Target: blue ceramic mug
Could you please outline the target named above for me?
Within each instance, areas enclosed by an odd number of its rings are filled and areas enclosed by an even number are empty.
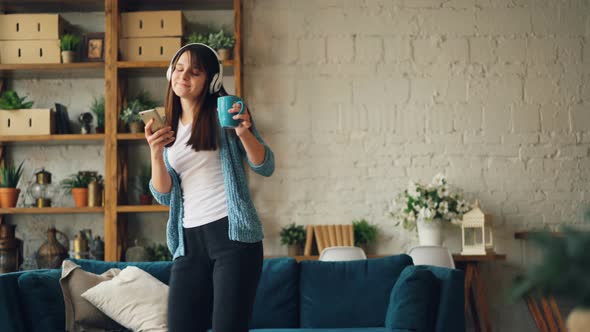
[[[239,97],[231,95],[219,97],[217,100],[218,116],[220,124],[223,128],[234,128],[238,127],[241,121],[232,117],[238,114],[243,114],[245,107],[243,101]],[[229,111],[236,102],[241,105],[240,113],[230,113]]]

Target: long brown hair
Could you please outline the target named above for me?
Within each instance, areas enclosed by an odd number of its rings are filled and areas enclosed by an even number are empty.
[[[191,136],[187,142],[187,146],[192,146],[193,150],[197,151],[208,150],[216,150],[219,144],[219,134],[220,126],[217,119],[216,109],[218,97],[228,95],[223,86],[218,92],[211,94],[208,89],[214,75],[219,72],[219,67],[217,57],[209,50],[204,47],[191,47],[184,52],[190,52],[191,69],[197,69],[206,73],[206,80],[202,93],[198,98],[203,101],[198,116],[193,117],[192,130]],[[172,88],[172,80],[170,80],[167,89],[165,103],[166,125],[171,126],[173,131],[177,133],[179,119],[181,115],[182,111],[180,99],[174,92]],[[173,63],[173,70],[180,57],[180,54]],[[166,145],[168,147],[175,145],[176,140]]]

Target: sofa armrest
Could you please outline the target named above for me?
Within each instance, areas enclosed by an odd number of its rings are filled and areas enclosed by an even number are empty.
[[[439,307],[436,324],[436,332],[453,331],[465,331],[464,282],[464,272],[460,270],[431,266],[423,266],[429,270],[441,281],[440,288],[440,296]]]
[[[25,272],[15,272],[13,273],[0,274],[0,331],[5,332],[25,332],[24,319],[23,314],[21,310],[21,306],[18,289],[18,277]]]

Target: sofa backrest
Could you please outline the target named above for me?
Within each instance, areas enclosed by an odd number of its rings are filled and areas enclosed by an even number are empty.
[[[264,260],[261,276],[256,295],[250,327],[255,329],[268,328],[295,328],[299,326],[299,265],[293,258],[273,258]]]
[[[308,328],[384,327],[386,313],[392,288],[404,268],[412,264],[411,258],[406,255],[399,255],[375,259],[339,262],[301,261],[300,284],[300,328]]]

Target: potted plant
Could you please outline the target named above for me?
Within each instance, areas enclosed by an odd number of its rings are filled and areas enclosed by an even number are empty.
[[[560,296],[572,300],[574,304],[574,310],[567,316],[567,329],[571,332],[580,332],[587,331],[590,323],[590,232],[577,230],[571,227],[564,226],[558,235],[549,231],[544,231],[531,235],[531,241],[541,249],[543,254],[539,263],[527,270],[525,274],[516,279],[512,289],[513,300],[519,299],[526,295],[536,293]],[[590,221],[590,209],[586,216],[586,222]]]
[[[62,58],[62,63],[70,63],[74,62],[75,54],[77,50],[80,43],[80,39],[78,36],[71,34],[64,34],[60,40],[60,46]]]
[[[302,250],[302,246],[304,243],[306,238],[306,234],[304,226],[293,223],[282,228],[280,234],[281,240],[281,244],[288,246],[288,252],[289,256],[296,256],[301,255]]]
[[[71,175],[67,178],[61,181],[61,187],[66,190],[66,193],[71,193],[73,197],[74,201],[76,207],[86,207],[88,203],[88,185],[94,178],[90,176],[83,174],[78,173]]]
[[[5,90],[0,97],[0,110],[10,110],[29,109],[33,106],[34,102],[32,101],[25,102],[26,97],[19,97],[16,91],[10,90]]]
[[[354,245],[363,249],[367,254],[372,250],[372,245],[376,243],[378,231],[378,227],[369,223],[364,218],[359,220],[353,220],[354,241]]]
[[[459,192],[451,193],[444,175],[438,173],[430,184],[426,185],[412,181],[410,181],[408,188],[398,195],[394,201],[394,207],[389,215],[397,221],[396,225],[400,225],[409,230],[417,228],[420,245],[442,245],[442,229],[443,223],[455,223],[461,220],[464,213],[470,210],[470,208]]]
[[[124,123],[128,125],[131,133],[137,133],[142,132],[143,128],[139,112],[144,110],[151,109],[155,108],[157,104],[151,98],[147,92],[142,91],[133,99],[129,101],[127,107],[121,112],[120,119],[124,121]]]
[[[169,250],[165,245],[158,243],[156,243],[146,248],[146,253],[149,261],[171,261],[172,257]]]
[[[152,205],[152,198],[151,191],[149,187],[149,183],[151,179],[151,168],[149,164],[145,164],[142,168],[141,172],[137,177],[137,187],[139,191],[139,200],[141,205]]]
[[[0,166],[0,207],[5,208],[9,208],[16,207],[16,205],[20,191],[17,187],[23,171],[22,168],[24,161],[16,168],[7,162],[2,163]]]
[[[187,39],[187,43],[198,43],[205,44],[209,45],[209,39],[208,34],[205,34],[193,32],[193,33],[189,35]]]
[[[222,28],[217,33],[213,33],[209,34],[209,45],[218,52],[221,61],[227,60],[231,58],[232,51],[235,44],[235,37],[232,35],[226,35]]]
[[[105,127],[105,101],[104,96],[102,96],[98,98],[94,97],[93,101],[90,107],[91,112],[95,114],[97,120],[96,133],[104,133]]]

